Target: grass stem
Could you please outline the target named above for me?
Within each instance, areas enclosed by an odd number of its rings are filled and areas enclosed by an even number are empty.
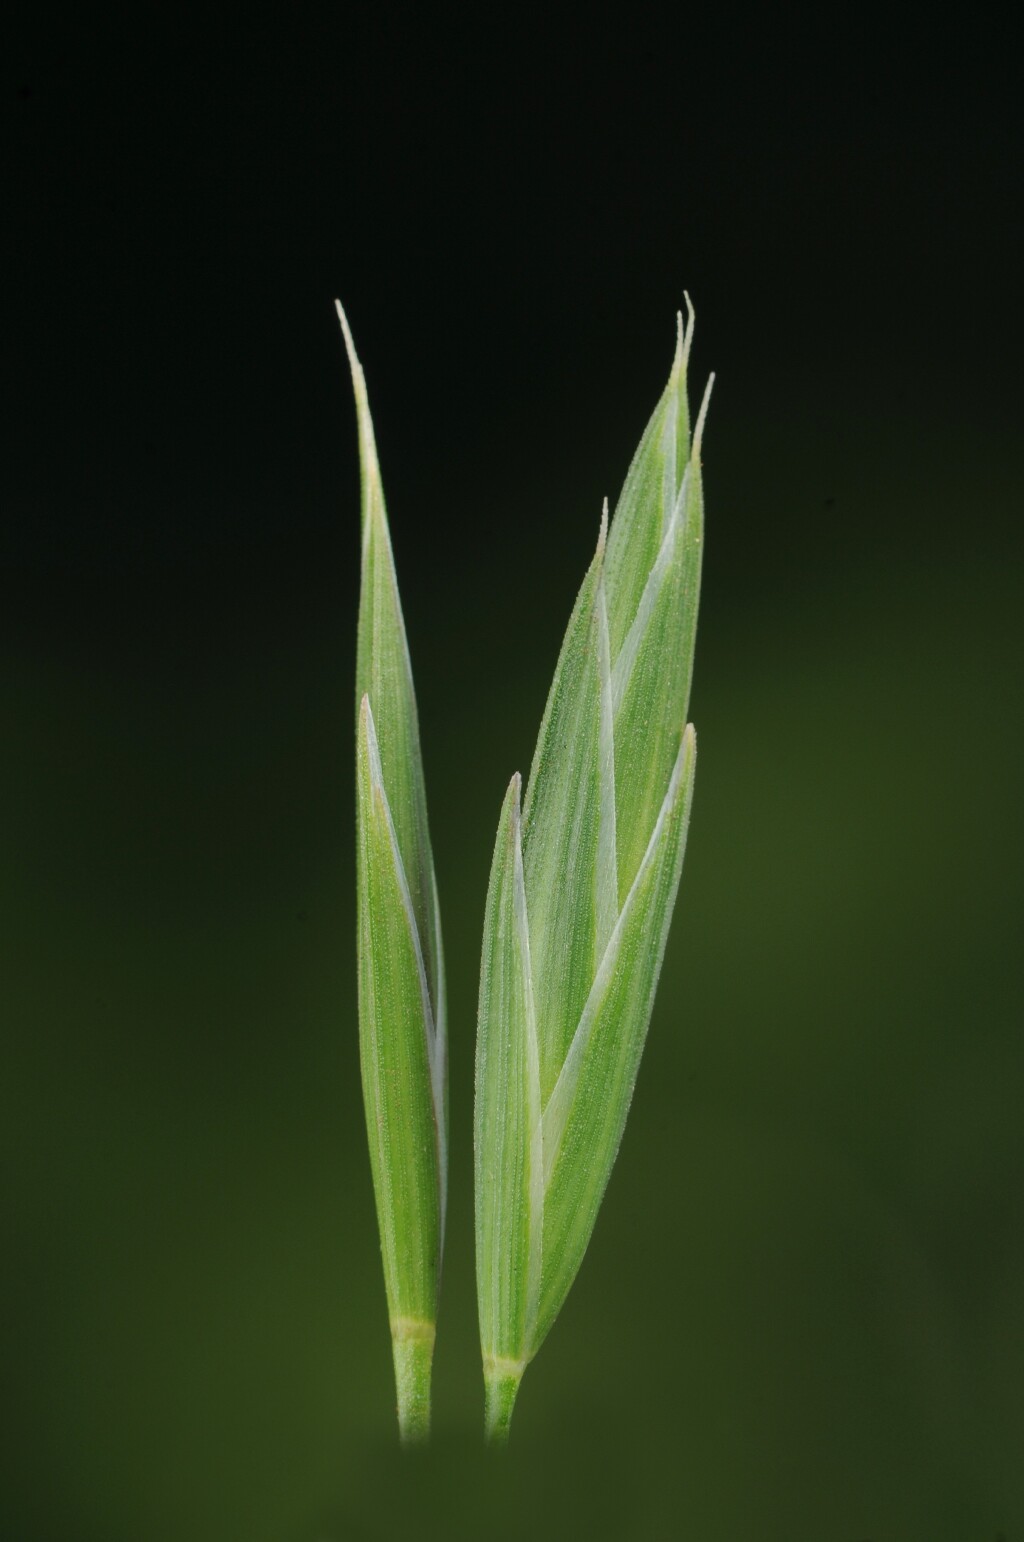
[[[485,1373],[485,1433],[488,1444],[503,1448],[508,1442],[512,1412],[523,1374],[524,1366],[514,1366],[506,1362],[488,1367]]]
[[[393,1356],[396,1384],[399,1431],[402,1444],[408,1446],[422,1444],[429,1438],[431,1413],[430,1387],[434,1337],[433,1325],[422,1323],[403,1323],[393,1327]]]

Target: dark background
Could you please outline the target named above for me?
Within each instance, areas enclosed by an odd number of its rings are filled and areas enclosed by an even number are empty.
[[[1008,33],[983,12],[901,33],[891,12],[592,9],[578,26],[339,5],[330,26],[262,24],[252,12],[187,30],[172,7],[150,5],[65,27],[45,16],[3,50],[3,373],[0,673],[0,1136],[3,1156],[1,1535],[30,1542],[318,1542],[322,1538],[589,1536],[826,1542],[1024,1539],[1024,1044],[1020,1035],[1022,554],[1019,84]],[[693,699],[702,755],[687,869],[630,1126],[584,1270],[522,1392],[507,1461],[483,1454],[470,1218],[472,1052],[480,929],[493,831],[509,774],[527,768],[560,637],[599,525],[667,374],[684,286],[698,308],[692,390],[718,371],[704,446],[708,557]],[[387,1327],[358,1086],[354,973],[352,779],[358,488],[353,404],[332,302],[343,297],[367,371],[417,681],[450,976],[453,1190],[430,1454],[396,1453]]]

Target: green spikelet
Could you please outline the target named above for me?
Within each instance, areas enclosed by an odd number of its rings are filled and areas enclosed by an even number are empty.
[[[695,736],[686,720],[696,630],[703,532],[700,442],[708,393],[691,437],[685,375],[693,325],[692,307],[687,330],[681,320],[672,374],[633,459],[609,532],[606,508],[596,553],[573,609],[546,706],[524,800],[518,773],[510,784],[499,823],[485,915],[476,1061],[475,1154],[477,1281],[488,1434],[505,1440],[520,1378],[558,1315],[585,1253],[622,1135],[648,1026],[683,861],[694,778]]]
[[[341,304],[337,307],[348,353],[357,408],[362,484],[362,564],[357,659],[357,847],[360,1056],[370,1155],[392,1336],[400,1434],[405,1443],[423,1439],[429,1431],[431,1371],[444,1229],[447,1157],[445,992],[439,911],[429,832],[414,688],[365,382]]]

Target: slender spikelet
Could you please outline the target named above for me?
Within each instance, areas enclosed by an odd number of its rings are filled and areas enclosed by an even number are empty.
[[[689,326],[680,325],[672,372],[633,459],[609,530],[606,504],[597,549],[572,612],[545,710],[524,800],[518,773],[512,780],[501,813],[485,915],[476,1063],[475,1154],[477,1279],[488,1435],[504,1441],[521,1377],[557,1317],[586,1250],[623,1131],[644,1044],[682,866],[694,779],[695,735],[686,721],[695,639],[703,533],[700,443],[708,392],[691,436],[685,381],[694,315],[687,296]]]
[[[438,900],[430,841],[413,682],[365,381],[341,303],[336,305],[349,357],[357,410],[362,484],[362,563],[357,655],[357,850],[360,1058],[368,1137],[392,1337],[400,1434],[404,1443],[422,1440],[429,1433],[431,1372],[445,1216],[447,1156],[445,989]]]

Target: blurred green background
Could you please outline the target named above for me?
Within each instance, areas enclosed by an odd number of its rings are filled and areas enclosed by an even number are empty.
[[[1000,42],[932,37],[923,62],[875,63],[869,32],[761,33],[726,49],[713,21],[689,39],[689,95],[654,23],[624,39],[601,22],[583,49],[447,34],[387,11],[328,33],[184,37],[164,15],[123,76],[94,73],[106,39],[74,33],[19,55],[9,99],[18,136],[7,187],[22,200],[9,325],[21,411],[6,457],[0,711],[2,1354],[8,1421],[0,1462],[0,1532],[27,1542],[314,1542],[424,1536],[883,1542],[1024,1538],[1024,1050],[1020,959],[1022,604],[1020,406],[1010,302],[1021,230],[1004,196],[1014,155]],[[719,370],[704,451],[708,547],[693,704],[701,753],[687,867],[630,1124],[588,1257],[556,1329],[524,1382],[507,1460],[484,1453],[472,1258],[471,1101],[479,936],[493,833],[508,775],[528,765],[561,634],[598,529],[668,370],[683,282],[698,306],[693,385]],[[355,1015],[352,748],[358,492],[353,411],[330,299],[343,292],[369,379],[417,682],[448,959],[452,1034],[452,1191],[430,1452],[404,1458],[396,1449],[388,1335],[359,1089]]]

